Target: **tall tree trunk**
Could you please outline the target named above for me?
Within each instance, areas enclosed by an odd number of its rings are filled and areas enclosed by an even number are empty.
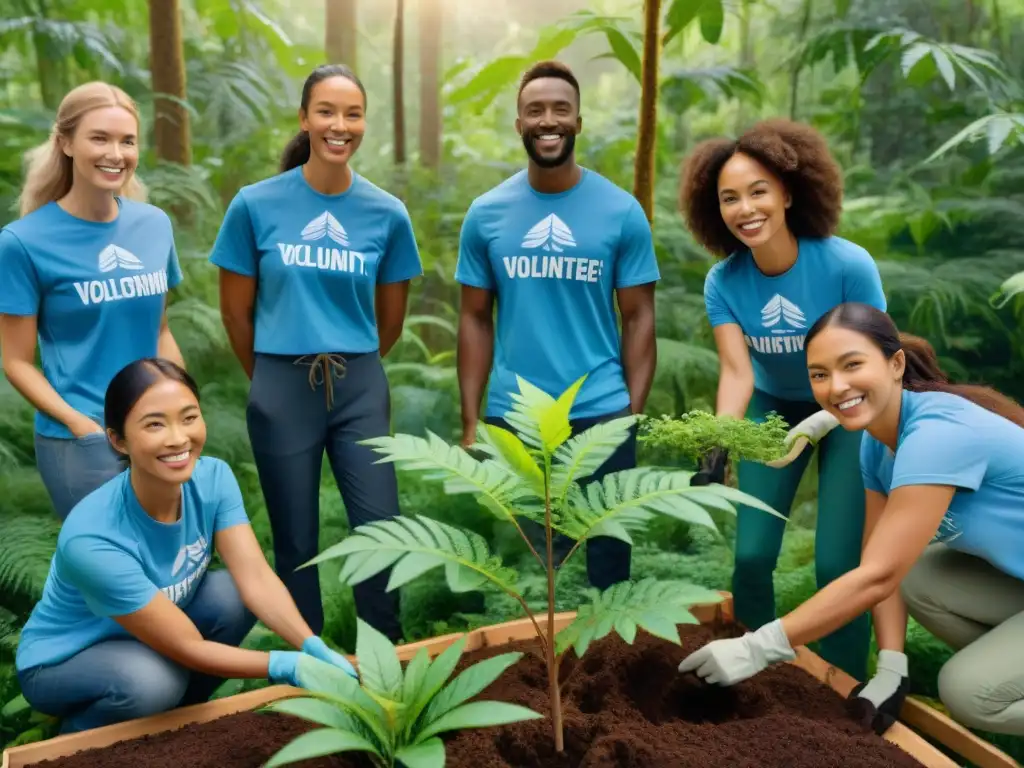
[[[394,161],[396,166],[404,166],[406,159],[405,114],[404,101],[404,0],[397,0],[393,40],[393,98],[394,132]]]
[[[37,76],[42,101],[45,107],[55,112],[65,94],[67,78],[67,70],[64,58],[54,48],[49,38],[39,32],[38,28],[31,33],[36,62]],[[40,0],[35,7],[26,3],[19,5],[19,12],[36,17],[39,21],[63,18],[64,12],[60,2],[50,6],[45,0]]]
[[[441,36],[443,27],[444,0],[419,0],[419,31],[418,35],[419,51],[420,105],[419,147],[421,163],[428,168],[436,169],[440,167],[442,124],[440,101],[440,74],[442,54]]]
[[[795,61],[791,72],[790,93],[790,120],[797,120],[798,104],[798,93],[801,70],[799,61]],[[802,45],[806,38],[809,29],[813,11],[813,0],[804,0],[801,24],[799,35],[795,45],[797,46]]]
[[[661,0],[644,0],[644,33],[641,81],[641,93],[637,144],[634,173],[634,195],[643,207],[649,222],[653,225],[654,205],[655,152],[656,144],[658,84],[658,69],[661,43],[659,30]]]
[[[353,70],[357,70],[357,0],[326,0],[325,13],[325,51],[328,62],[345,64]]]
[[[180,13],[178,0],[149,0],[150,22],[150,64],[153,93],[167,95],[175,99],[156,96],[154,100],[155,115],[154,130],[156,155],[159,159],[185,165],[191,165],[190,130],[189,114],[183,105],[174,99],[184,100],[186,96],[186,78]]]
[[[755,69],[754,46],[751,30],[752,14],[751,8],[753,0],[741,0],[740,17],[740,45],[739,68],[747,70]],[[739,135],[745,128],[747,123],[749,111],[745,102],[740,100],[738,104],[736,119],[735,133]]]

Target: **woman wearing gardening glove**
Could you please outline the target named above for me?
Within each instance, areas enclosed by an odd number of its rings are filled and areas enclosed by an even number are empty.
[[[833,429],[834,419],[816,406],[807,378],[803,335],[814,320],[843,301],[862,301],[884,309],[886,305],[878,270],[869,254],[856,245],[833,235],[841,212],[842,177],[821,136],[812,129],[783,119],[758,123],[737,140],[713,139],[699,145],[685,163],[682,176],[681,207],[694,238],[722,260],[709,269],[704,288],[706,309],[718,349],[720,372],[716,409],[718,414],[760,421],[773,410],[793,426],[786,443],[791,455],[770,465],[740,461],[739,488],[787,515],[813,451],[802,451],[808,442],[818,446],[819,496],[815,549],[817,582],[820,588],[858,565],[863,527],[863,487],[857,466],[860,434]],[[738,620],[756,630],[775,619],[773,572],[781,547],[786,521],[751,508],[739,507],[732,588]],[[822,656],[857,678],[865,675],[870,633],[869,616],[863,615],[840,627],[822,642]],[[723,482],[728,456],[718,450],[706,459],[692,483]]]
[[[730,685],[751,676],[772,663],[794,658],[793,648],[819,639],[871,608],[880,652],[877,674],[850,695],[878,713],[874,727],[881,732],[897,715],[908,688],[908,663],[903,651],[908,614],[957,651],[939,672],[938,693],[951,715],[967,727],[1024,736],[1024,666],[1019,662],[1024,644],[1024,471],[1024,409],[990,388],[949,384],[927,342],[898,332],[888,315],[868,305],[853,303],[839,306],[822,317],[808,332],[806,345],[810,378],[817,402],[835,416],[845,431],[866,430],[859,457],[866,491],[865,543],[861,565],[829,584],[788,615],[740,638],[714,641],[684,659],[678,670],[692,671],[709,682]]]
[[[102,485],[73,508],[62,527],[43,593],[22,632],[15,660],[21,691],[34,709],[62,719],[62,734],[94,728],[206,700],[225,678],[264,678],[300,686],[297,664],[303,652],[355,674],[353,667],[311,632],[283,584],[267,563],[250,526],[239,487],[228,465],[215,457],[199,458],[207,437],[196,384],[183,369],[168,360],[147,358],[128,365],[115,375],[105,393],[104,421],[112,448],[127,457],[130,468]],[[258,619],[299,651],[259,652],[238,647]],[[225,562],[226,570],[207,571],[215,552]]]

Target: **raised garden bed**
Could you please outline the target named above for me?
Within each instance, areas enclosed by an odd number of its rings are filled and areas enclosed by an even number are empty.
[[[507,768],[525,766],[569,768],[658,768],[718,765],[743,766],[890,766],[954,768],[956,764],[903,724],[895,724],[882,739],[862,727],[848,713],[845,696],[855,682],[804,648],[792,665],[780,665],[730,689],[711,688],[674,670],[685,654],[713,637],[737,632],[731,621],[731,601],[693,609],[703,626],[681,625],[683,648],[640,632],[632,647],[613,634],[596,643],[581,662],[569,654],[563,666],[562,685],[565,714],[565,752],[554,753],[548,719],[457,733],[446,740],[448,768]],[[167,768],[256,768],[295,736],[316,726],[288,716],[254,711],[269,701],[303,693],[287,686],[276,686],[156,716],[6,750],[2,768],[110,768],[114,766]],[[547,679],[530,622],[524,619],[471,632],[460,667],[508,649],[527,653],[482,694],[484,698],[518,703],[547,714]],[[964,748],[985,759],[977,765],[1012,766],[1015,762],[938,714],[914,707],[914,719],[930,733],[955,737],[954,749],[963,754]],[[303,768],[368,768],[366,757],[348,754],[299,763]],[[400,656],[407,661],[424,645],[434,656],[461,635],[450,635],[401,647]],[[569,624],[572,613],[559,615],[558,627]]]

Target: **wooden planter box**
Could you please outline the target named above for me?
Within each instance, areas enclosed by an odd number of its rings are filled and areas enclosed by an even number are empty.
[[[82,750],[100,747],[196,723],[208,722],[224,716],[258,708],[277,699],[304,695],[304,691],[290,686],[277,685],[188,707],[184,707],[158,715],[58,737],[5,750],[0,768],[23,768],[39,761],[66,756]],[[917,701],[908,699],[900,715],[903,721],[929,736],[980,768],[1019,768],[1019,764],[1007,755],[974,735],[939,712]],[[901,721],[891,727],[884,736],[929,768],[957,768],[957,763],[947,757]],[[464,653],[535,637],[535,630],[528,618],[469,631]],[[844,698],[857,683],[844,672],[830,665],[805,647],[800,647],[794,664],[829,685]],[[453,633],[398,647],[399,658],[410,661],[424,646],[433,658],[466,633]],[[732,597],[727,594],[723,603],[695,606],[692,612],[704,624],[717,619],[732,620]],[[556,614],[556,631],[568,625],[575,616],[574,612]]]

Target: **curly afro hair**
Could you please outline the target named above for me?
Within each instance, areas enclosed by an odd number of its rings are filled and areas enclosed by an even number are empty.
[[[729,230],[722,218],[718,196],[718,177],[725,163],[736,153],[742,153],[757,160],[777,176],[792,198],[792,204],[786,211],[786,224],[795,237],[826,237],[833,234],[839,222],[842,207],[843,185],[841,170],[832,156],[822,135],[810,126],[784,119],[772,119],[758,122],[736,140],[717,138],[701,142],[683,163],[681,174],[680,207],[689,228],[698,242],[715,255],[724,257],[745,247]]]

